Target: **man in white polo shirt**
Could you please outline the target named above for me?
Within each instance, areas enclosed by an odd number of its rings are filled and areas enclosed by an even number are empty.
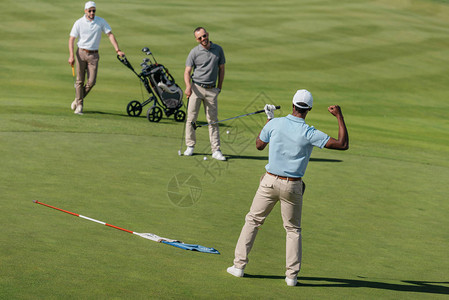
[[[305,186],[301,180],[307,167],[313,147],[325,148],[341,150],[347,150],[349,146],[349,140],[346,127],[340,107],[335,105],[329,107],[328,111],[337,118],[339,128],[337,140],[305,123],[306,114],[312,109],[313,101],[311,93],[306,90],[298,90],[294,96],[292,114],[279,118],[273,118],[274,105],[266,105],[265,109],[268,119],[256,140],[256,148],[261,151],[269,144],[269,161],[266,167],[266,173],[262,176],[259,187],[254,198],[249,212],[246,216],[244,225],[236,246],[234,264],[228,268],[227,272],[237,277],[243,277],[245,267],[249,261],[248,256],[254,243],[258,230],[277,202],[280,202],[283,225],[286,231],[286,276],[285,280],[288,286],[295,286],[297,282],[297,275],[300,271],[302,251],[301,230],[301,216],[303,195]]]
[[[71,109],[75,111],[75,114],[83,114],[83,109],[84,99],[95,84],[97,74],[99,55],[98,51],[102,33],[106,34],[114,47],[117,54],[121,56],[126,55],[119,48],[117,41],[111,30],[111,28],[105,20],[95,15],[96,11],[96,5],[94,1],[85,2],[85,15],[75,22],[70,33],[69,44],[69,57],[68,62],[72,67],[75,63],[74,50],[74,41],[78,38],[76,57],[76,68],[77,74],[75,87],[76,91],[76,97],[71,105]],[[87,76],[87,83],[84,85],[86,74]]]

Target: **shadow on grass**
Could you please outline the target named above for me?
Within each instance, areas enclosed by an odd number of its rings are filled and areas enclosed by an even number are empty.
[[[229,155],[225,154],[226,158],[229,159],[242,159],[261,160],[268,160],[268,157],[266,156],[254,156],[236,155]],[[312,158],[310,158],[310,161],[313,162],[342,162],[342,160],[334,159],[313,158]]]
[[[254,156],[236,155],[225,155],[228,160],[237,159],[254,160],[268,160],[268,157],[264,156]]]
[[[229,155],[225,153],[224,155],[227,159],[228,160],[236,159],[255,160],[268,160],[268,156],[256,156],[236,155]],[[342,162],[342,160],[334,159],[333,159],[312,158],[311,157],[310,161],[319,162],[330,162],[334,163],[338,162]],[[194,156],[207,156],[212,154],[210,153],[197,152],[192,155]]]
[[[117,113],[98,111],[85,111],[84,114],[89,115],[98,115],[115,116],[129,118],[138,120],[139,119],[143,119],[147,120],[148,123],[153,123],[174,124],[179,124],[179,123],[183,124],[182,122],[178,122],[173,119],[173,116],[167,117],[164,115],[159,122],[149,122],[147,119],[146,113],[142,112],[142,114],[138,116],[129,116],[128,114],[124,113]]]
[[[106,115],[117,116],[131,118],[146,118],[146,116],[145,115],[135,116],[137,117],[132,117],[128,115],[125,113],[115,113],[109,112],[95,111],[91,111],[87,110],[87,111],[82,112],[87,115],[91,114]]]
[[[236,155],[232,155],[224,154],[224,156],[228,159],[226,160],[237,159],[243,159],[260,160],[267,160],[268,158],[264,156],[252,156]],[[191,156],[211,156],[211,153],[200,152],[196,152]]]
[[[343,160],[337,159],[331,159],[315,158],[310,158],[309,162],[334,162],[332,163],[339,162],[343,162]]]
[[[397,284],[366,280],[347,279],[320,277],[298,277],[298,286],[309,287],[331,287],[354,288],[369,288],[395,291],[410,292],[436,294],[442,294],[449,295],[449,287],[443,285],[445,284],[449,284],[449,281],[422,281],[402,280]],[[256,275],[245,274],[245,277],[250,278],[273,279],[284,279],[284,276]]]
[[[205,128],[209,126],[207,124],[209,123],[202,121],[197,121],[196,124],[199,127],[197,128],[205,127]],[[219,126],[220,128],[225,127],[232,127],[232,126],[219,122]]]

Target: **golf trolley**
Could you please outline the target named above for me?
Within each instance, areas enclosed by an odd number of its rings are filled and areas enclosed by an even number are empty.
[[[162,119],[163,111],[167,117],[174,115],[174,119],[179,122],[185,121],[186,113],[180,109],[183,105],[183,90],[176,84],[174,79],[167,69],[162,64],[158,64],[152,53],[148,47],[145,47],[141,50],[147,55],[152,55],[153,61],[149,58],[144,58],[141,64],[142,69],[140,75],[136,72],[125,56],[121,56],[117,55],[118,60],[134,72],[144,85],[150,95],[149,98],[142,103],[136,100],[129,102],[126,109],[129,116],[136,117],[140,115],[144,106],[152,102],[154,102],[147,112],[147,119],[151,122],[158,122]]]

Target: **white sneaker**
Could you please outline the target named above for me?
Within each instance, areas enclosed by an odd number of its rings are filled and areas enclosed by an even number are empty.
[[[239,269],[234,266],[230,266],[232,267],[227,268],[227,272],[232,275],[236,277],[243,277],[244,275],[244,271],[243,269]]]
[[[226,158],[225,158],[220,150],[215,151],[212,155],[212,158],[222,161],[226,161]]]
[[[192,156],[194,151],[194,147],[190,146],[188,146],[184,153],[185,156]]]
[[[79,105],[77,105],[74,113],[79,115],[83,115],[83,105],[81,104]]]
[[[76,98],[71,104],[71,109],[74,110],[75,110],[77,105],[76,104]]]
[[[296,286],[297,284],[297,278],[292,278],[294,279],[286,277],[285,279],[285,283],[286,282],[288,286]]]

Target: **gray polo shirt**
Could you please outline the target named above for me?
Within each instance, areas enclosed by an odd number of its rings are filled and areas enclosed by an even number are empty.
[[[208,85],[215,85],[218,75],[219,65],[225,64],[225,58],[224,53],[222,47],[218,45],[211,42],[211,46],[209,50],[200,45],[200,44],[192,49],[189,54],[186,61],[186,67],[193,67],[193,71],[192,80],[198,83]]]

